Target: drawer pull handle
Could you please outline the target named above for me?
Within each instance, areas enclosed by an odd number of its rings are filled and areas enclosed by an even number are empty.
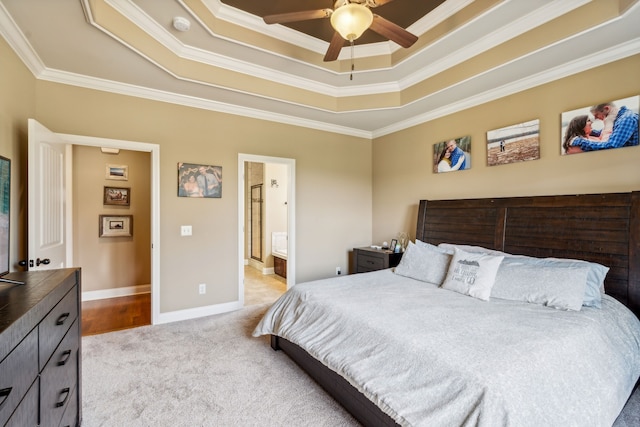
[[[61,394],[64,394],[64,399],[61,401],[56,403],[55,407],[61,407],[65,405],[67,400],[69,396],[70,388],[64,388],[61,392]]]
[[[63,359],[58,362],[57,365],[60,366],[64,366],[68,361],[71,355],[72,351],[71,350],[67,350],[62,353]]]
[[[68,317],[70,316],[70,313],[66,312],[68,313],[62,313],[64,314],[60,315],[56,322],[56,325],[63,325]]]
[[[12,390],[12,387],[7,387],[9,388],[0,389],[0,398],[2,398],[2,401],[0,401],[0,407],[2,406],[7,399],[10,394]]]

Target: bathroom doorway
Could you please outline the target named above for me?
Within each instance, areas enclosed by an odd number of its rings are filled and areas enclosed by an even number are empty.
[[[238,164],[239,178],[239,298],[244,306],[272,302],[289,288],[295,284],[295,190],[295,160],[289,159],[240,154]]]

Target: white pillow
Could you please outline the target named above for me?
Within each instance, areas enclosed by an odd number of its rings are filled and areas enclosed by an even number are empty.
[[[419,246],[409,242],[400,262],[394,271],[396,274],[434,284],[439,286],[443,281],[447,273],[451,257],[452,256],[437,248],[433,249],[425,246]]]
[[[437,246],[424,242],[418,239],[417,238],[415,242],[416,246],[417,246],[448,254],[453,255],[454,251],[453,248],[450,249]]]
[[[454,291],[486,301],[490,299],[492,286],[493,287],[498,269],[504,257],[485,254],[468,252],[455,248],[453,256],[444,282],[442,288]]]

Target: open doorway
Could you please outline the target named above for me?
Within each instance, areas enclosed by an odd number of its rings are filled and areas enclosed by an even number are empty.
[[[116,150],[127,150],[147,153],[151,175],[149,186],[150,212],[148,220],[139,219],[137,227],[149,227],[150,231],[150,267],[150,283],[147,288],[151,296],[146,300],[150,302],[151,324],[157,324],[160,320],[160,304],[159,261],[160,250],[159,241],[160,230],[159,187],[159,146],[154,144],[94,137],[64,134],[58,134],[67,143],[75,146],[98,147]],[[107,297],[112,296],[113,292],[106,292],[105,295],[98,295],[98,297]],[[126,187],[126,180],[119,186]],[[124,292],[130,292],[132,289],[123,289]],[[116,290],[114,296],[120,296]],[[69,242],[74,240],[70,237]],[[101,293],[97,291],[96,295]]]
[[[240,154],[238,164],[239,180],[239,299],[243,305],[251,305],[272,302],[287,289],[294,285],[295,257],[295,161],[290,159]]]

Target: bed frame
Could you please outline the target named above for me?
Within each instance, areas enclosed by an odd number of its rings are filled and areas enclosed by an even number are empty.
[[[481,246],[506,252],[531,256],[581,259],[599,263],[610,267],[605,282],[606,292],[624,304],[640,317],[640,191],[624,193],[450,200],[421,200],[419,204],[416,239],[436,245],[443,242]],[[276,350],[281,349],[300,366],[361,423],[366,426],[397,426],[396,422],[384,413],[342,377],[330,370],[296,345],[280,337],[272,336],[270,345]]]

